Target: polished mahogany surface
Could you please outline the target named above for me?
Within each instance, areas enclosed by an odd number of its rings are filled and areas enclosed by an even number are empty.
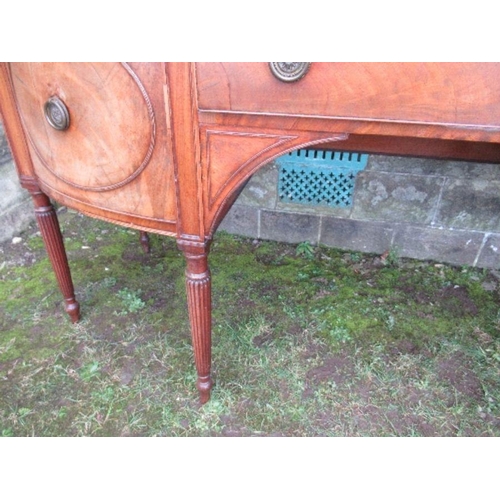
[[[197,68],[197,77],[199,96],[199,109],[236,113],[251,113],[322,117],[355,120],[430,123],[470,126],[496,125],[500,109],[500,103],[491,92],[491,88],[496,86],[498,74],[494,65],[471,63],[402,63],[398,64],[386,63],[315,63],[301,81],[291,85],[285,85],[274,77],[265,65],[258,63],[198,63]],[[302,90],[297,94],[297,86]]]
[[[58,221],[49,197],[89,215],[141,230],[141,241],[147,249],[146,231],[175,237],[186,258],[186,287],[201,402],[209,400],[211,385],[211,308],[210,275],[207,260],[212,235],[247,179],[271,159],[304,146],[370,152],[500,162],[500,63],[311,63],[304,74],[295,81],[282,81],[267,63],[0,63],[0,110],[22,184],[31,193],[41,231],[70,316],[76,322],[79,312]],[[288,71],[301,63],[276,63]]]

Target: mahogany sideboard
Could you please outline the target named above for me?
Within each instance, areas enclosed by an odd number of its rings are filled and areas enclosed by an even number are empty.
[[[174,237],[186,258],[186,288],[201,403],[209,400],[211,387],[211,285],[207,258],[213,233],[250,176],[275,157],[298,148],[318,146],[342,150],[482,161],[500,163],[500,63],[0,63],[0,110],[21,183],[33,197],[37,220],[72,322],[80,317],[58,220],[50,199],[92,216],[140,230],[145,246],[148,231]]]

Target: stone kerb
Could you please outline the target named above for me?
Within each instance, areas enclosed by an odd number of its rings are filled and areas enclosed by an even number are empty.
[[[15,237],[26,228],[31,221],[35,219],[31,201],[27,192],[20,186],[12,157],[5,135],[1,121],[0,124],[0,230],[0,242],[6,241]]]

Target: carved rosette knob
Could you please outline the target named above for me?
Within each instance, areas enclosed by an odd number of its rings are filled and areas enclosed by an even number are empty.
[[[62,131],[66,130],[69,127],[70,121],[69,111],[63,101],[57,96],[53,96],[47,100],[44,106],[44,111],[45,117],[50,126],[57,130]]]
[[[303,78],[308,71],[311,63],[305,62],[271,62],[269,64],[271,71],[275,77],[284,82],[293,82]]]

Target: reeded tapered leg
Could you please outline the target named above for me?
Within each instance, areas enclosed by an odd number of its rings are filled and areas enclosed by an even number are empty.
[[[53,268],[61,291],[65,301],[65,310],[69,315],[72,322],[78,321],[80,316],[79,312],[80,308],[79,304],[76,300],[66,253],[59,224],[55,210],[47,196],[34,186],[30,186],[30,190],[35,206],[35,214],[46,249]]]
[[[146,253],[150,253],[150,241],[148,233],[144,231],[140,231],[140,242],[144,252]]]
[[[211,375],[211,279],[207,261],[209,244],[197,244],[184,241],[178,241],[179,248],[183,251],[187,262],[186,275],[186,285],[188,305],[195,362],[198,377],[197,384],[201,404],[206,403],[210,398],[210,392],[213,385]]]

